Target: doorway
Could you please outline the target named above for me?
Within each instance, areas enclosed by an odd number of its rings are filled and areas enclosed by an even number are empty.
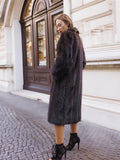
[[[23,88],[29,90],[46,93],[49,93],[50,89],[51,81],[51,77],[50,70],[54,62],[54,60],[56,56],[56,45],[59,38],[59,35],[56,29],[55,24],[55,18],[60,14],[63,12],[63,1],[61,0],[26,0],[24,4],[22,13],[21,17],[22,35],[23,58],[23,68],[24,80],[24,84]]]

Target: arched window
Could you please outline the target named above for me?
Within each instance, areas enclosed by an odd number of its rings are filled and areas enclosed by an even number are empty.
[[[56,30],[55,23],[54,23],[56,16],[57,16],[62,13],[63,7],[63,1],[61,0],[26,0],[24,4],[24,5],[21,16],[22,36],[23,55],[24,81],[24,89],[48,93],[50,88],[51,80],[50,70],[53,63],[54,63],[54,59],[56,55],[56,46],[59,35],[57,31]]]

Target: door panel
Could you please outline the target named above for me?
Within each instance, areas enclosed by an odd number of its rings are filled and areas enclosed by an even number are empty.
[[[57,43],[60,35],[59,34],[57,31],[55,24],[55,20],[57,16],[63,13],[63,9],[61,8],[57,8],[57,10],[55,9],[49,12],[48,15],[48,23],[50,24],[49,29],[49,40],[51,44],[50,45],[50,66],[51,68],[53,64],[56,57],[57,52],[56,54]]]
[[[39,68],[40,70],[44,70],[49,69],[49,60],[48,45],[48,36],[47,31],[48,33],[47,28],[47,15],[45,15],[41,17],[38,17],[33,21],[34,25],[34,40],[35,44],[34,42],[35,56],[35,68]]]
[[[33,68],[34,64],[33,48],[33,38],[32,29],[33,31],[32,21],[30,20],[29,22],[25,22],[23,26],[24,27],[23,36],[23,40],[24,38],[23,43],[23,52],[24,64],[25,68]]]
[[[48,45],[47,22],[47,15],[45,14],[46,15],[36,17],[33,21],[34,31],[34,52],[35,60],[34,77],[34,82],[33,86],[36,87],[38,86],[39,89],[42,93],[44,89],[45,94],[47,92],[49,92],[50,86],[50,76],[49,59]]]
[[[50,6],[54,5],[58,5],[56,4],[61,5],[63,2],[63,0],[49,0],[49,2]]]
[[[27,66],[32,66],[33,65],[33,61],[32,50],[32,43],[31,30],[31,26],[30,25],[26,27],[26,57],[27,63],[26,61]]]
[[[37,42],[38,54],[37,52],[38,58],[38,66],[47,66],[47,58],[46,54],[47,56],[46,51],[46,43],[45,28],[45,20],[43,20],[37,23]]]

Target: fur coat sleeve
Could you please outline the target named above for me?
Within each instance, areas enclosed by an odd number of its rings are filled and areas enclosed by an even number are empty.
[[[58,80],[65,78],[63,77],[65,76],[75,67],[76,57],[77,59],[77,54],[73,54],[73,53],[77,53],[78,52],[74,52],[75,43],[76,39],[77,41],[75,33],[67,31],[66,31],[62,33],[57,45],[57,56],[56,61],[52,68],[51,72],[55,79]]]

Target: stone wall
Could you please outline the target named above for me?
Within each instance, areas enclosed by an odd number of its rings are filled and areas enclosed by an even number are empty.
[[[5,36],[4,28],[0,28],[0,65],[5,65],[6,63],[6,55],[7,57],[6,53],[6,49]]]
[[[10,62],[12,58],[9,54],[10,54],[10,47],[6,45],[7,43],[7,41],[9,37],[8,33],[7,33],[5,28],[1,28],[0,31],[0,89],[4,91],[11,91],[9,90],[13,89],[13,82],[14,84],[13,77],[13,66],[11,62],[10,64]]]
[[[118,0],[70,0],[69,2],[65,1],[63,2],[65,3],[64,12],[70,16],[71,16],[75,26],[79,29],[83,42],[85,50],[87,61],[87,65],[83,73],[83,104],[82,119],[96,123],[113,129],[120,130],[119,122],[120,120],[120,82],[119,84],[120,78],[120,20],[119,22],[120,16],[120,1]]]
[[[117,36],[118,38],[119,26],[118,18],[116,18],[116,14],[117,16],[119,11],[118,9],[120,2],[120,1],[116,0],[115,1],[111,0],[80,0],[79,2],[76,0],[71,0],[71,2],[70,15],[73,21],[75,26],[79,29],[83,42],[86,53],[87,60],[87,64],[84,75],[85,83],[83,92],[85,95],[94,96],[105,98],[116,99],[120,99],[119,94],[120,96],[120,93],[118,89],[119,85],[117,80],[120,78],[119,75],[120,69],[119,71],[120,65],[120,46],[119,39],[115,37]]]
[[[21,14],[24,1],[24,0],[18,1],[20,0],[2,0],[1,2],[2,5],[4,2],[4,10],[2,10],[1,15],[3,15],[3,11],[4,11],[4,16],[2,16],[2,25],[0,22],[0,89],[5,91],[9,91],[21,89],[23,88],[23,77],[22,54],[21,35],[21,28],[19,20],[20,20],[20,16]]]
[[[113,27],[113,23],[114,19],[113,12],[112,8],[113,6],[111,1],[101,0],[94,1],[92,0],[84,0],[80,2],[82,3],[76,6],[77,2],[76,1],[76,4],[74,0],[72,0],[72,18],[74,22],[74,24],[79,28],[82,38],[83,36],[84,45],[87,47],[101,46],[110,44],[114,42]]]

